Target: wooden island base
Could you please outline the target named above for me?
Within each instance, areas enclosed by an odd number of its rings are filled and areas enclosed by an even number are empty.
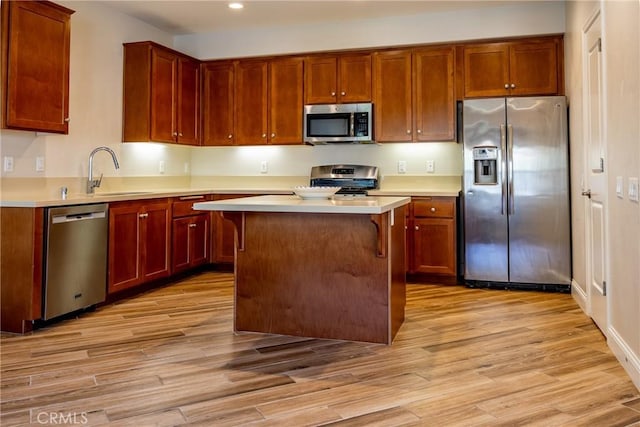
[[[235,278],[235,330],[332,339],[360,341],[390,344],[404,321],[405,289],[405,205],[381,214],[246,212],[222,212],[223,217],[234,222],[236,229]]]

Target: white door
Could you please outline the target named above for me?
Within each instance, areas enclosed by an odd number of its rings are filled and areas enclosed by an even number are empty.
[[[601,18],[599,10],[588,22],[583,35],[585,59],[584,85],[586,127],[585,131],[586,177],[583,193],[586,198],[587,258],[586,262],[588,287],[587,293],[589,312],[594,321],[605,335],[607,330],[607,309],[606,286],[607,269],[606,206],[606,142],[604,138],[605,132],[604,105]]]

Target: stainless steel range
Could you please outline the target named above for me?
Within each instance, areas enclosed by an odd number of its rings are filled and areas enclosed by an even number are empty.
[[[374,166],[341,164],[339,165],[325,165],[312,167],[310,175],[310,185],[313,187],[325,186],[342,187],[335,195],[342,196],[366,196],[368,190],[377,189],[379,185],[378,168]]]

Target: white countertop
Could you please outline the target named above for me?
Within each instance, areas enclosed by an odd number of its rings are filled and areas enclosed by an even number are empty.
[[[303,199],[295,195],[267,195],[216,201],[195,203],[193,207],[196,210],[225,211],[270,212],[324,213],[365,214],[380,214],[410,203],[410,197],[385,197],[381,196],[359,197],[335,197],[328,199]]]

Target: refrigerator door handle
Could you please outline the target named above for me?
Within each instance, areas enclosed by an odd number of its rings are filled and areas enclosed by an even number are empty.
[[[508,126],[507,124],[508,134],[507,138],[508,154],[508,182],[509,205],[508,214],[512,216],[515,212],[514,191],[514,181],[513,162],[513,127],[510,123]]]
[[[505,125],[501,123],[500,127],[501,145],[501,207],[501,215],[505,214],[506,199],[507,195],[506,187],[507,183],[506,166],[506,138]]]

